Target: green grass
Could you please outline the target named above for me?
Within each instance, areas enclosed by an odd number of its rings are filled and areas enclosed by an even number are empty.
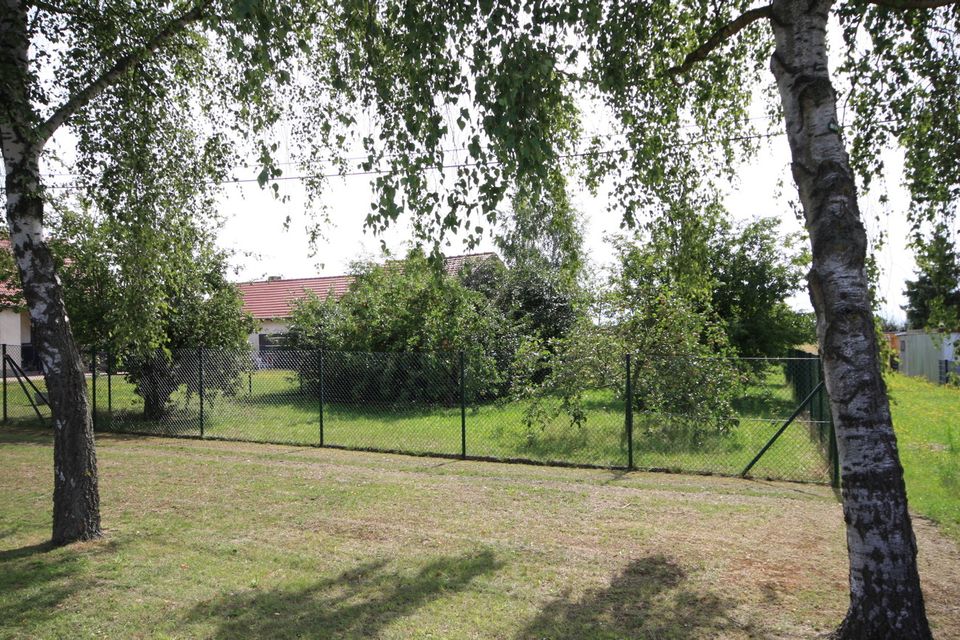
[[[468,456],[607,466],[627,466],[627,447],[623,401],[611,391],[592,391],[586,398],[586,422],[575,426],[562,414],[542,425],[527,426],[522,402],[494,403],[468,408],[466,419],[466,444]],[[677,422],[667,415],[635,415],[634,463],[637,468],[730,475],[738,475],[777,430],[793,409],[792,393],[781,369],[773,368],[737,402],[740,418],[721,422],[725,435],[678,443],[663,440],[664,426]],[[204,407],[204,437],[265,442],[318,445],[320,441],[319,401],[302,388],[294,371],[264,370],[242,378],[235,395],[208,397]],[[459,407],[403,407],[379,404],[361,406],[327,403],[324,410],[324,445],[458,456],[461,451],[461,416]],[[187,395],[183,386],[174,394],[174,412],[161,423],[142,420],[142,402],[128,382],[118,375],[112,378],[110,397],[113,418],[107,413],[107,382],[102,375],[98,381],[98,427],[102,430],[200,436],[199,397]],[[810,434],[811,425],[801,419],[791,426],[750,472],[756,477],[819,482],[829,482],[829,470],[817,441]],[[21,390],[8,384],[10,412],[27,423],[36,419]]]
[[[887,380],[891,398],[891,407],[910,504],[913,510],[940,523],[947,534],[960,543],[960,389],[932,384],[924,379],[892,373]]]
[[[286,446],[100,434],[98,448],[104,540],[53,549],[48,547],[52,482],[50,431],[7,427],[0,432],[0,639],[62,638],[247,639],[323,638],[552,640],[750,638],[808,638],[820,635],[840,622],[847,605],[845,538],[840,507],[829,487],[706,477],[498,464]],[[938,638],[959,638],[960,564],[957,553],[930,524],[919,522],[917,536],[928,608]]]

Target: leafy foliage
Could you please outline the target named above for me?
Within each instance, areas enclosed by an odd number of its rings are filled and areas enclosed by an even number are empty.
[[[701,445],[705,439],[727,433],[735,413],[732,402],[742,378],[731,356],[736,355],[728,340],[723,323],[709,305],[709,283],[698,278],[683,280],[672,277],[668,264],[674,257],[662,243],[640,245],[621,239],[617,242],[621,260],[604,295],[608,322],[601,325],[582,317],[566,335],[550,340],[535,338],[522,343],[510,379],[518,381],[512,388],[513,397],[527,401],[526,420],[531,438],[536,437],[536,429],[565,414],[573,427],[582,426],[587,416],[582,404],[588,390],[613,387],[622,398],[625,386],[624,355],[632,354],[633,401],[636,411],[656,415],[657,419],[640,421],[647,441],[663,447],[688,447]]]
[[[297,347],[352,352],[432,352],[449,354],[447,361],[423,359],[418,361],[437,370],[418,377],[402,371],[393,379],[372,384],[368,379],[373,373],[358,368],[348,374],[358,388],[365,388],[376,397],[388,400],[406,395],[396,386],[417,379],[444,380],[452,375],[457,352],[465,352],[471,374],[467,377],[471,399],[496,395],[503,384],[503,364],[511,360],[516,342],[514,327],[485,296],[464,286],[457,278],[437,271],[435,265],[419,252],[413,252],[404,260],[385,264],[361,263],[354,266],[355,280],[346,294],[337,302],[311,297],[304,300],[294,312],[291,330],[295,335],[292,345]],[[431,397],[431,384],[424,384],[420,399],[449,401],[444,385],[433,385],[439,396]]]
[[[814,322],[810,316],[793,311],[785,300],[800,290],[810,253],[802,248],[804,240],[799,234],[781,235],[777,218],[760,218],[736,227],[724,223],[710,241],[709,266],[715,280],[711,303],[714,311],[724,320],[731,345],[744,357],[782,357],[790,347],[816,341]]]
[[[621,263],[613,279],[612,301],[619,328],[632,353],[636,354],[635,380],[636,402],[638,410],[669,414],[683,414],[698,422],[709,416],[721,421],[734,415],[731,402],[736,390],[738,375],[732,358],[736,353],[728,339],[723,322],[710,306],[709,291],[685,285],[683,281],[671,277],[663,262],[665,258],[655,247],[622,243]]]
[[[949,231],[944,225],[939,225],[934,230],[928,241],[919,241],[917,255],[918,271],[916,279],[905,283],[905,292],[908,302],[905,308],[909,327],[917,329],[927,328],[951,330],[960,329],[960,258],[949,236]]]
[[[581,314],[578,288],[568,275],[542,258],[533,256],[508,267],[498,260],[486,260],[481,262],[467,263],[458,277],[465,287],[482,294],[514,328],[515,332],[546,341],[562,337],[572,328]]]
[[[105,352],[122,364],[144,399],[148,417],[156,417],[164,412],[172,391],[185,379],[196,377],[194,349],[203,346],[240,350],[247,348],[246,336],[252,329],[252,320],[243,312],[240,291],[227,280],[227,254],[215,247],[213,235],[178,213],[171,215],[163,235],[155,234],[149,244],[138,234],[128,235],[122,222],[113,217],[101,216],[90,210],[79,212],[63,209],[56,223],[54,246],[60,258],[59,274],[63,283],[65,300],[78,343]],[[236,375],[225,375],[204,384],[207,389],[234,390]],[[197,383],[188,389],[199,390]]]

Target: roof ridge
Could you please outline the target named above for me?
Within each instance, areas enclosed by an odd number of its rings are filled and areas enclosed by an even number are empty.
[[[300,281],[342,278],[355,278],[355,274],[344,273],[342,274],[323,276],[314,276],[290,278],[280,277],[273,280],[269,279],[253,280],[234,283],[239,286],[242,285]],[[482,256],[497,256],[496,251],[481,252],[444,256],[444,263],[468,258]],[[404,262],[407,258],[398,258],[396,259],[389,259],[379,265],[382,266],[392,263]]]

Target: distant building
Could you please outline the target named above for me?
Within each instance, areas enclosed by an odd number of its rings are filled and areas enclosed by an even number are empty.
[[[15,275],[5,280],[0,280],[0,344],[6,345],[6,350],[9,356],[18,364],[31,369],[36,368],[36,360],[34,348],[32,344],[32,335],[30,319],[25,306],[19,280]],[[0,237],[0,251],[11,252],[9,239]]]
[[[957,345],[960,341],[960,333],[952,333],[944,332],[936,333],[917,330],[898,332],[899,346],[899,371],[907,375],[924,377],[934,383],[940,384],[944,383],[948,372],[957,372]]]
[[[253,350],[264,350],[281,343],[283,334],[288,332],[293,312],[298,302],[311,293],[321,300],[326,300],[329,296],[338,301],[348,290],[356,278],[350,274],[333,276],[292,279],[284,279],[275,276],[262,281],[242,283],[238,285],[244,301],[244,310],[252,315],[258,324],[258,329],[248,337]],[[444,261],[444,267],[447,274],[452,275],[458,274],[465,264],[499,258],[493,253],[479,253],[446,257]]]

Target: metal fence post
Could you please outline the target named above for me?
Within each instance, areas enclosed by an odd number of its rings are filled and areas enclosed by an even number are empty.
[[[634,469],[633,450],[633,426],[632,387],[631,354],[627,353],[625,359],[626,372],[625,399],[625,407],[626,415],[625,420],[628,458],[627,469]]]
[[[200,437],[204,438],[204,382],[203,359],[204,350],[202,346],[198,348],[198,366],[199,398],[199,409]]]
[[[92,389],[92,424],[95,431],[97,427],[97,356],[96,349],[91,350]]]
[[[112,379],[113,357],[111,353],[107,352],[106,358],[107,358],[106,366],[107,380],[107,388],[108,396],[107,394],[108,408],[108,422],[112,427]]]
[[[3,388],[2,397],[3,423],[7,422],[8,416],[8,406],[7,383],[7,344],[2,344],[2,368]]]
[[[319,352],[319,373],[318,377],[319,393],[319,446],[324,446],[324,376],[324,353],[322,349]]]
[[[465,352],[461,350],[459,354],[459,362],[460,376],[459,376],[461,415],[461,458],[466,459],[466,406],[465,383]]]

